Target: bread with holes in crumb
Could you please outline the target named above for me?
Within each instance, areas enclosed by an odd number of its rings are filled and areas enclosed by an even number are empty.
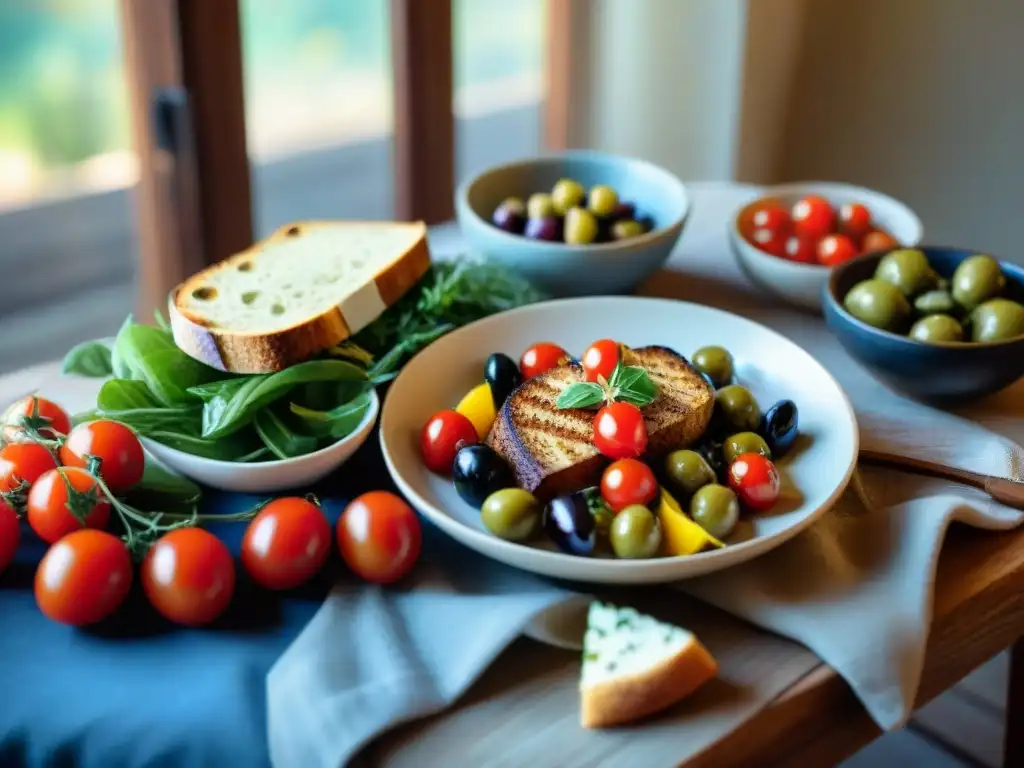
[[[581,725],[586,728],[603,728],[628,723],[661,711],[685,698],[717,675],[717,661],[692,633],[629,608],[595,602],[590,605],[583,647],[583,660],[580,683]]]
[[[567,363],[526,381],[506,399],[487,438],[487,443],[509,463],[520,486],[544,501],[597,484],[609,460],[598,451],[593,442],[594,411],[585,409],[559,409],[556,404],[558,396],[571,384],[586,381],[583,369],[578,363]],[[650,346],[623,351],[625,364],[644,368],[658,388],[656,399],[642,409],[648,436],[646,457],[656,457],[690,445],[702,435],[710,422],[714,406],[714,391],[703,376],[682,356],[667,347]]]
[[[431,265],[424,223],[416,222],[299,222],[282,227],[260,243],[192,276],[173,291],[169,300],[170,323],[175,343],[190,356],[214,368],[235,373],[266,373],[280,371],[334,345],[362,330],[418,282]]]

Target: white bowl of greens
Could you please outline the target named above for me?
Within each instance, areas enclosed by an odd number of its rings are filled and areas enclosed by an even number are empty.
[[[306,486],[329,475],[356,452],[373,430],[381,404],[374,387],[394,377],[408,358],[448,331],[490,314],[544,298],[514,274],[492,264],[459,261],[435,263],[420,283],[357,336],[305,362],[272,374],[232,375],[209,367],[179,350],[160,315],[156,325],[139,324],[128,318],[115,338],[85,343],[72,349],[64,360],[64,373],[104,379],[95,396],[95,406],[75,416],[76,423],[99,418],[118,421],[134,429],[150,453],[171,468],[204,485],[229,491],[267,493]]]

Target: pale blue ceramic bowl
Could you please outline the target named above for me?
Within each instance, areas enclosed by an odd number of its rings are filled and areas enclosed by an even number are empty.
[[[463,183],[456,192],[455,204],[458,221],[470,251],[504,263],[550,294],[559,297],[626,293],[665,263],[679,238],[691,207],[685,185],[671,173],[646,161],[590,151],[573,151],[490,168]],[[647,233],[633,239],[582,246],[533,240],[501,230],[489,222],[494,209],[507,197],[516,196],[525,200],[534,192],[548,192],[561,178],[572,178],[587,188],[597,184],[609,185],[618,192],[621,201],[635,203],[637,215],[651,217],[654,227]]]

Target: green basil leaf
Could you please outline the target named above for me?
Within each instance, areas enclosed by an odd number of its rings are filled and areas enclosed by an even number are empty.
[[[111,352],[111,360],[112,374],[119,379],[131,379],[133,376],[130,369],[124,361],[120,349],[128,342],[122,339],[126,334],[127,329],[133,325],[133,318],[130,313],[123,323],[115,339]]]
[[[262,378],[262,376],[243,376],[234,378],[216,380],[189,387],[188,392],[203,401],[208,402],[217,397],[229,398],[248,381],[255,378]]]
[[[657,387],[646,371],[641,368],[627,367],[620,376],[618,385],[614,389],[614,400],[623,401],[641,407],[645,406],[654,400],[657,395]]]
[[[160,403],[144,381],[118,379],[114,378],[103,384],[97,396],[97,409],[102,410],[112,410],[153,409],[160,407]]]
[[[158,308],[154,310],[154,319],[158,327],[163,331],[170,332],[171,330],[169,323],[161,310]]]
[[[374,361],[374,356],[354,342],[350,340],[345,340],[340,344],[330,348],[327,352],[332,356],[350,360],[358,363],[365,367],[370,366]]]
[[[253,430],[243,430],[226,437],[212,440],[170,429],[149,431],[145,437],[165,445],[187,453],[212,459],[228,461],[236,461],[241,457],[248,457],[262,447],[257,436]]]
[[[145,381],[158,400],[165,405],[176,405],[194,400],[194,396],[188,392],[188,388],[209,381],[217,372],[197,361],[178,349],[169,333],[151,326],[133,324],[123,330],[114,344],[120,359],[132,373],[131,378]]]
[[[204,407],[203,426],[203,437],[214,438],[226,435],[252,422],[257,412],[286,395],[297,386],[317,381],[366,381],[368,372],[351,363],[340,360],[317,360],[296,365],[277,373],[245,379],[243,384],[230,391],[229,397],[218,395],[207,401]]]
[[[257,413],[254,420],[254,425],[257,433],[265,445],[277,458],[286,459],[310,453],[316,450],[318,446],[316,437],[300,434],[292,430],[273,409],[265,408]]]
[[[269,448],[264,445],[249,453],[241,456],[233,460],[239,463],[251,463],[274,457]]]
[[[295,403],[290,403],[290,411],[304,421],[308,430],[314,434],[323,437],[329,437],[336,440],[349,436],[361,424],[370,405],[372,398],[371,392],[367,390],[350,401],[328,411],[320,411],[303,407]]]
[[[587,382],[578,382],[571,385],[561,392],[556,401],[556,405],[559,409],[580,408],[594,407],[604,401],[604,391],[598,384]]]
[[[104,341],[87,341],[73,347],[64,358],[62,364],[62,373],[93,377],[104,377],[113,374],[111,344]]]

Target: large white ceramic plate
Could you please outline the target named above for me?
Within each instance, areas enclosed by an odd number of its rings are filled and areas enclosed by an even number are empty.
[[[813,523],[835,502],[850,480],[858,450],[858,432],[852,408],[840,386],[812,356],[786,338],[754,322],[726,312],[691,303],[631,297],[599,297],[546,302],[492,316],[458,330],[435,342],[410,361],[390,388],[381,414],[381,440],[384,458],[397,485],[423,515],[456,540],[485,555],[521,569],[556,578],[608,584],[663,583],[702,575],[747,561],[777,547]],[[526,348],[537,341],[554,341],[577,356],[598,338],[613,338],[630,346],[665,345],[687,356],[703,345],[722,345],[731,351],[737,363],[737,376],[765,408],[782,397],[791,399],[798,405],[801,437],[795,449],[779,463],[785,482],[779,504],[769,513],[745,518],[724,549],[687,556],[632,561],[566,555],[543,543],[524,545],[497,539],[483,528],[478,511],[460,499],[449,480],[429,472],[421,461],[418,444],[422,426],[434,411],[454,407],[465,392],[482,380],[484,362],[491,353],[502,352],[517,360]]]

